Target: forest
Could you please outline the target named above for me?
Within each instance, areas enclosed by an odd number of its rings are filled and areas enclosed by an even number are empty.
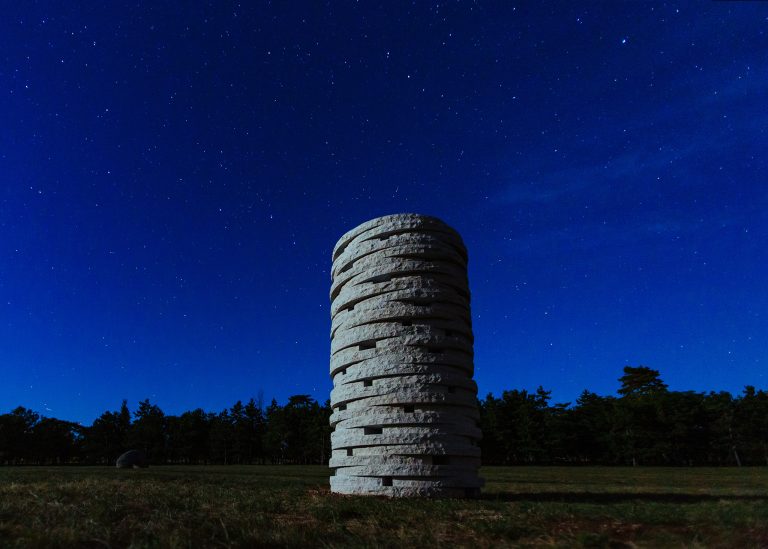
[[[481,457],[486,465],[600,465],[743,466],[768,465],[768,392],[748,385],[739,396],[721,392],[670,391],[657,370],[642,366],[625,366],[616,396],[602,396],[586,390],[573,403],[553,403],[550,390],[504,390],[499,397],[489,394],[478,402],[483,436]],[[0,465],[112,465],[120,454],[130,448],[144,449],[153,464],[318,464],[327,463],[330,450],[330,403],[321,404],[307,395],[294,395],[282,406],[274,400],[265,407],[261,398],[241,401],[219,412],[207,412],[199,408],[176,415],[165,414],[158,405],[144,399],[133,412],[125,400],[117,411],[106,411],[89,425],[46,417],[21,406],[0,416]]]

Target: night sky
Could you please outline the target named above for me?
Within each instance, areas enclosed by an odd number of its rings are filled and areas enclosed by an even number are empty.
[[[22,404],[49,416],[89,422],[104,410],[149,398],[170,414],[197,407],[215,411],[262,392],[266,401],[305,392],[324,402],[328,395],[330,254],[338,236],[365,220],[390,213],[415,212],[438,216],[461,232],[469,250],[478,393],[546,386],[558,402],[573,401],[584,388],[613,395],[624,364],[658,368],[672,390],[742,390],[744,385],[768,386],[768,4],[760,2],[630,3],[336,3],[272,4],[104,3],[76,9],[72,3],[6,3],[0,23],[0,414]]]

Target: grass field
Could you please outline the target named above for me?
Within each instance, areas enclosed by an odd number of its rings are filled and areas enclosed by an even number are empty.
[[[574,468],[545,467],[483,468],[487,486],[479,500],[393,500],[332,495],[327,488],[327,468],[318,466],[166,467],[126,471],[103,467],[0,467],[0,547],[166,547],[341,546],[400,547],[442,545],[482,546],[687,547],[768,547],[768,469]]]

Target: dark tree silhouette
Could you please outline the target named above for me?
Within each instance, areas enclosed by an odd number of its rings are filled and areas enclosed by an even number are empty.
[[[134,414],[134,419],[128,439],[131,447],[143,450],[152,462],[161,462],[166,460],[166,436],[167,426],[165,416],[159,407],[150,403],[149,399],[140,402],[138,408]]]
[[[488,464],[725,465],[768,465],[768,393],[748,385],[740,396],[724,392],[669,391],[658,371],[644,366],[626,366],[616,396],[602,396],[585,390],[574,403],[551,403],[551,393],[540,386],[536,391],[504,390],[499,397],[489,394],[479,404],[483,462]],[[145,451],[154,464],[328,463],[330,447],[330,402],[321,405],[308,395],[293,395],[283,406],[274,400],[264,409],[260,395],[213,414],[198,408],[173,417],[148,400],[141,401],[132,416],[125,400],[117,411],[105,411],[90,426],[44,417],[22,406],[0,416],[0,464],[91,464],[114,465],[116,457],[132,447]]]
[[[645,396],[667,390],[667,385],[661,380],[659,371],[643,366],[633,367],[629,366],[625,366],[623,370],[625,374],[619,379],[621,386],[618,392],[621,396]]]

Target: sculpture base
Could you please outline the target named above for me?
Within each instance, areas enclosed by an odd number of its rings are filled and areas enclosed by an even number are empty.
[[[330,492],[347,495],[362,495],[396,497],[423,497],[446,498],[477,498],[484,481],[477,477],[465,480],[453,478],[444,480],[421,480],[410,478],[384,477],[364,477],[330,476]]]

